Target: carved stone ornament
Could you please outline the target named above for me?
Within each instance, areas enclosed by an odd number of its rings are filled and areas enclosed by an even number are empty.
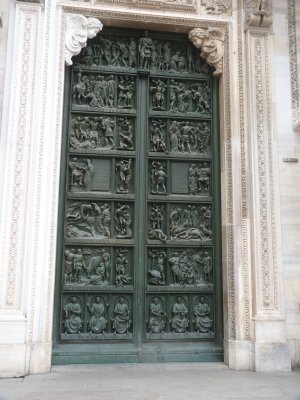
[[[268,28],[272,25],[273,19],[271,4],[271,0],[246,0],[247,22],[248,27],[255,27]]]
[[[85,47],[87,43],[87,39],[90,39],[95,37],[99,31],[101,31],[103,27],[102,23],[98,19],[90,17],[88,18],[82,15],[78,14],[66,14],[66,21],[65,44],[65,61],[68,66],[72,65],[73,63],[71,59],[74,55],[78,55],[83,47]]]
[[[209,65],[215,68],[213,75],[217,77],[221,76],[223,71],[223,65],[224,43],[224,33],[220,30],[212,28],[206,28],[208,29],[200,28],[195,28],[190,31],[188,35],[189,39],[193,44],[197,48],[201,50],[200,54],[202,58],[206,60]]]
[[[231,6],[231,0],[201,0],[201,5],[208,14],[212,14],[217,15],[225,14],[230,10]]]

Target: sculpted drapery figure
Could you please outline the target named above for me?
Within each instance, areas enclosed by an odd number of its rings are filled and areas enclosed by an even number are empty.
[[[213,75],[217,77],[221,76],[223,71],[223,65],[224,43],[224,35],[222,31],[216,29],[210,28],[206,29],[200,28],[195,28],[190,31],[188,35],[189,39],[193,44],[197,48],[201,50],[200,54],[202,58],[206,60],[208,64],[215,68]]]
[[[64,308],[65,321],[64,322],[65,329],[65,333],[72,334],[78,334],[80,331],[82,327],[81,313],[82,313],[81,307],[79,303],[77,298],[74,296],[72,296],[69,303],[68,302]]]
[[[195,323],[196,331],[201,333],[205,333],[210,332],[212,325],[212,321],[210,317],[210,309],[208,305],[205,301],[203,297],[201,297],[198,304],[195,305],[194,309],[195,319]]]
[[[86,304],[91,316],[88,323],[90,333],[100,334],[98,333],[104,333],[106,327],[107,321],[104,316],[105,312],[105,307],[99,296],[97,296],[93,305]]]
[[[118,301],[115,307],[114,312],[114,317],[112,318],[114,333],[117,334],[129,334],[128,330],[130,326],[131,322],[129,316],[129,309],[127,304],[124,298],[122,296]]]

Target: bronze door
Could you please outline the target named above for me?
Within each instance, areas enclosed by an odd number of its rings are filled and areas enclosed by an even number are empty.
[[[62,156],[60,227],[58,234],[58,267],[53,359],[54,363],[178,361],[222,360],[222,325],[220,216],[217,81],[185,35],[138,31],[105,29],[74,59],[74,65],[66,70],[64,141]]]

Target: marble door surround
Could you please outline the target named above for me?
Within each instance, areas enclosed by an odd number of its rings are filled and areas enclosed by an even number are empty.
[[[65,64],[70,65],[73,55],[78,54],[88,38],[101,33],[102,25],[188,33],[195,28],[202,28],[205,32],[222,31],[222,59],[218,66],[220,97],[220,127],[221,147],[223,295],[224,299],[224,346],[225,362],[231,369],[260,371],[291,370],[291,361],[287,345],[282,285],[282,271],[279,241],[280,231],[277,185],[276,164],[272,123],[273,117],[271,79],[272,49],[272,11],[269,1],[219,1],[215,7],[209,8],[205,2],[188,1],[176,2],[157,0],[135,2],[134,8],[131,1],[43,1],[17,1],[10,5],[10,21],[3,114],[1,157],[2,182],[1,189],[1,213],[0,324],[0,376],[18,376],[49,371],[51,364],[53,308],[59,182]],[[205,57],[203,45],[199,52]]]

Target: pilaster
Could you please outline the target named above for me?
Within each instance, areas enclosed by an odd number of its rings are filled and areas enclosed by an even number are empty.
[[[279,229],[280,225],[278,201],[275,188],[278,187],[278,178],[276,172],[276,140],[273,133],[272,120],[273,116],[272,103],[271,59],[272,55],[272,34],[269,30],[249,25],[246,34],[246,42],[248,73],[249,131],[252,179],[252,213],[253,261],[252,270],[254,286],[253,317],[255,326],[254,349],[254,362],[256,371],[290,370],[291,364],[286,337],[282,285],[282,271],[280,263],[280,250],[278,244],[280,234]],[[268,14],[268,21],[272,18]]]

